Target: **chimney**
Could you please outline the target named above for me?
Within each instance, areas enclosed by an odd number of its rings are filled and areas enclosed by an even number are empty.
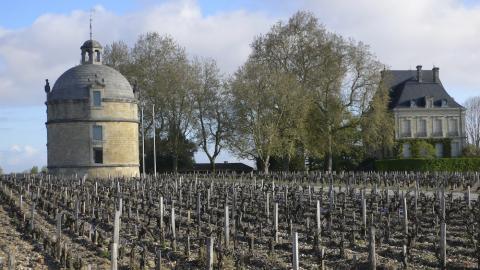
[[[433,81],[434,83],[438,83],[440,82],[439,79],[439,68],[437,67],[433,67],[432,71],[433,77]]]
[[[421,65],[417,65],[416,67],[417,71],[417,78],[418,82],[422,82],[422,74],[421,70],[422,72],[422,67]]]

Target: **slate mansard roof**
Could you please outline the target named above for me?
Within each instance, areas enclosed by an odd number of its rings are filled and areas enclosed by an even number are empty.
[[[410,108],[412,100],[413,100],[418,108],[426,108],[426,97],[433,97],[433,104],[434,108],[464,108],[454,100],[447,92],[443,86],[439,78],[437,78],[437,82],[434,81],[434,74],[433,70],[420,70],[422,79],[419,83],[417,76],[417,70],[385,70],[383,73],[383,77],[390,92],[390,100],[389,107],[390,109],[401,108]],[[442,106],[443,100],[446,100],[446,105]]]

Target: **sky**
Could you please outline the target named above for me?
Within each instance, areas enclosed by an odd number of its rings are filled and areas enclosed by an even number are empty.
[[[0,166],[7,172],[23,171],[35,165],[40,167],[46,165],[46,116],[44,80],[48,78],[52,83],[67,69],[78,64],[80,59],[80,45],[89,37],[89,16],[93,9],[93,37],[104,45],[122,39],[132,46],[140,34],[154,31],[172,36],[187,52],[192,57],[197,56],[214,58],[225,75],[231,74],[245,61],[250,52],[250,45],[255,36],[266,33],[275,22],[287,20],[297,10],[311,11],[328,30],[368,44],[379,60],[391,69],[413,69],[420,64],[425,69],[431,69],[434,65],[440,68],[440,77],[448,92],[461,104],[470,97],[480,95],[480,0],[310,0],[169,0],[161,1],[145,0],[99,1],[25,0],[20,3],[15,1],[4,1],[0,10]],[[228,152],[218,158],[218,162],[238,160]],[[195,157],[198,162],[207,162],[205,155],[197,153]]]

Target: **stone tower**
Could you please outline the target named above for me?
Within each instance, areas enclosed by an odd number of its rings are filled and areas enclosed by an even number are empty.
[[[100,43],[91,39],[84,42],[81,48],[81,64],[66,71],[57,80],[51,90],[47,80],[45,88],[47,95],[47,134],[48,168],[50,173],[68,175],[76,174],[80,175],[87,174],[91,177],[126,176],[139,176],[138,117],[138,110],[137,101],[131,86],[124,76],[114,69],[102,64],[102,47]]]

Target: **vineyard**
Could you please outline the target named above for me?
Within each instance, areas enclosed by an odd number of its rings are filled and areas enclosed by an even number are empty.
[[[4,175],[0,182],[0,204],[13,229],[26,244],[31,245],[45,269],[342,269],[480,269],[480,203],[478,197],[480,182],[479,173],[359,173],[355,172],[333,173],[310,172],[301,174],[287,173],[264,175],[233,175],[169,174],[128,179],[91,179],[79,177],[63,178],[46,175]],[[26,264],[26,255],[13,246],[3,245],[0,254],[0,268],[15,269]]]

